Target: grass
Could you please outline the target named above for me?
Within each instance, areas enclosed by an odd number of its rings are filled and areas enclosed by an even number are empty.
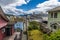
[[[29,34],[28,38],[29,36],[29,40],[43,40],[43,33],[38,30],[31,30],[33,31],[28,31],[28,36]]]

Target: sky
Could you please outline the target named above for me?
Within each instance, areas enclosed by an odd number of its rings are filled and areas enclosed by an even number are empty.
[[[0,0],[0,5],[5,13],[7,14],[18,15],[27,14],[31,14],[31,13],[39,11],[40,12],[46,13],[46,11],[58,6],[60,6],[60,0]]]
[[[44,3],[43,2],[48,0],[37,0],[39,1],[35,0],[30,0],[30,2],[26,4],[21,5],[23,6],[18,6],[15,8],[22,9],[25,11],[30,10],[36,8],[36,5],[40,3]]]

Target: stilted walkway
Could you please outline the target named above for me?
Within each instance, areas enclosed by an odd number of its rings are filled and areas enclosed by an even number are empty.
[[[27,35],[22,32],[24,31],[21,31],[20,34],[20,40],[27,40]]]
[[[27,35],[23,34],[22,35],[22,40],[27,40]]]
[[[4,38],[4,40],[14,40],[14,39],[16,36],[17,34],[17,38],[19,38],[20,32],[15,32],[12,36]]]

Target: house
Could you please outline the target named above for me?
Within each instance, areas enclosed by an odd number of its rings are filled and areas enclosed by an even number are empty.
[[[8,22],[8,25],[7,23],[5,30],[7,31],[5,32],[6,34],[4,35],[9,36],[10,36],[14,34],[14,24],[16,23],[12,22]]]
[[[48,27],[52,30],[54,31],[60,29],[60,6],[55,8],[54,8],[48,11]]]
[[[0,8],[0,40],[2,40],[9,35],[12,35],[14,33],[14,29],[13,26],[8,27],[7,25],[14,25],[12,24],[8,24],[10,23],[8,19],[5,15],[1,7]]]
[[[7,25],[9,20],[7,19],[5,15],[4,15],[2,10],[0,6],[0,40],[4,40],[3,39],[6,35],[5,36],[5,31],[6,25]]]
[[[9,22],[15,22],[16,20],[15,21],[16,17],[17,16],[6,14],[5,13],[6,17],[11,21]]]

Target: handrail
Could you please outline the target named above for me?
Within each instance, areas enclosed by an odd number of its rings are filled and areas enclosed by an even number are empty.
[[[14,39],[15,40],[17,40],[17,33]]]

